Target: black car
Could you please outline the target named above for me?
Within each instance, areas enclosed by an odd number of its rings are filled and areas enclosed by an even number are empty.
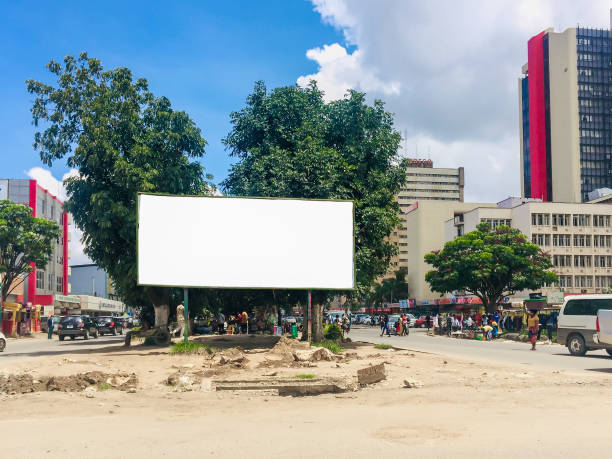
[[[69,316],[62,317],[58,325],[58,332],[59,340],[63,341],[67,335],[72,341],[78,336],[83,337],[86,341],[91,336],[96,339],[99,334],[97,323],[90,317],[86,315],[71,315]]]
[[[99,333],[101,336],[106,333],[113,334],[111,335],[123,334],[123,321],[122,319],[109,316],[100,316],[96,318]]]

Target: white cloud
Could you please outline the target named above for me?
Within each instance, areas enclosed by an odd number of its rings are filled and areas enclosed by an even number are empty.
[[[61,181],[55,178],[49,170],[39,167],[33,167],[25,173],[31,178],[37,180],[40,186],[44,188],[52,194],[56,196],[63,202],[67,199],[67,193],[62,181],[71,176],[75,176],[79,173],[76,169],[72,169],[68,172],[64,174]],[[82,233],[73,222],[69,227],[70,236],[71,240],[69,244],[70,254],[69,265],[93,263],[84,253],[82,241]]]
[[[350,88],[358,88],[367,92],[377,92],[387,95],[400,93],[400,83],[396,81],[390,81],[386,82],[379,79],[373,71],[364,66],[360,50],[356,50],[350,55],[346,49],[337,43],[334,44],[308,50],[306,54],[307,58],[317,62],[319,66],[319,73],[299,77],[297,83],[301,86],[307,86],[314,78],[325,92],[325,99],[328,101],[342,98]]]
[[[466,200],[493,201],[520,193],[517,80],[527,59],[527,40],[550,26],[559,31],[578,25],[609,28],[609,4],[601,0],[578,1],[566,0],[498,0],[494,2],[467,0],[461,2],[398,0],[375,2],[368,0],[311,0],[323,21],[342,31],[347,44],[325,44],[307,51],[307,57],[318,63],[318,73],[299,77],[298,84],[303,85],[311,79],[316,80],[328,99],[343,97],[348,87],[366,92],[369,98],[379,98],[387,102],[387,109],[395,114],[396,128],[405,135],[410,157],[414,156],[417,144],[419,157],[426,157],[429,149],[435,166],[466,167]]]

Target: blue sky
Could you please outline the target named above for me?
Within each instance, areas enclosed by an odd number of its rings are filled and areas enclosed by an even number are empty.
[[[87,51],[90,56],[99,58],[107,69],[122,66],[130,67],[136,76],[147,78],[155,95],[168,97],[176,109],[184,110],[195,120],[209,144],[203,163],[217,183],[224,178],[231,162],[220,141],[229,131],[229,112],[241,109],[256,80],[264,80],[269,88],[296,83],[297,77],[317,72],[317,63],[306,58],[306,51],[326,43],[343,42],[342,32],[323,22],[311,3],[303,0],[214,2],[210,1],[140,2],[126,0],[119,2],[49,1],[4,3],[0,17],[0,61],[0,88],[3,97],[0,106],[0,177],[25,178],[29,168],[42,166],[38,154],[31,148],[35,130],[31,123],[30,109],[32,98],[26,91],[25,80],[29,78],[48,80],[49,75],[44,66],[52,58],[60,61],[65,55]],[[59,179],[68,170],[61,160],[51,168],[53,175]]]

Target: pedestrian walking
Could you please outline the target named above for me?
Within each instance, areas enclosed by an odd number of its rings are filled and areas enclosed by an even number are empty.
[[[536,310],[531,310],[530,315],[527,321],[528,329],[528,335],[529,339],[532,344],[531,350],[534,351],[536,350],[536,345],[539,328],[539,318]]]
[[[177,306],[176,312],[177,320],[179,335],[182,339],[183,335],[184,337],[185,327],[184,307],[183,303],[182,303]]]
[[[430,331],[431,323],[431,316],[428,314],[426,317],[426,325],[428,333]]]
[[[48,334],[48,339],[52,339],[53,337],[54,326],[53,319],[53,315],[50,315],[47,320]]]
[[[555,331],[556,325],[556,317],[555,313],[551,313],[553,314],[550,314],[547,320],[546,325],[547,333],[549,341],[552,343],[553,332]]]
[[[388,315],[385,315],[381,323],[382,323],[381,332],[381,337],[386,331],[386,335],[389,336],[390,336],[389,325],[389,319]]]

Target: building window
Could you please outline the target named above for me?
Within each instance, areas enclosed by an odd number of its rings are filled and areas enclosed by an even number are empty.
[[[574,246],[577,247],[590,247],[591,245],[591,235],[574,235]]]
[[[593,277],[591,276],[575,276],[575,287],[587,287],[585,288],[593,287]]]
[[[532,225],[535,226],[549,226],[550,224],[550,214],[533,213],[532,216]]]
[[[56,288],[57,292],[62,293],[63,291],[63,277],[59,276],[56,279]]]
[[[552,225],[555,226],[569,226],[570,219],[570,215],[568,214],[552,214]]]
[[[39,289],[44,289],[44,271],[40,270],[38,270],[36,274],[36,288]]]
[[[48,277],[48,290],[52,290],[53,289],[54,281],[55,276],[53,274],[49,274]]]
[[[612,236],[608,235],[593,235],[593,246],[596,247],[610,247],[612,244]]]
[[[574,266],[577,267],[591,267],[592,261],[591,263],[591,258],[593,258],[589,255],[578,255],[574,256]]]
[[[593,226],[596,227],[609,227],[610,225],[610,216],[606,215],[593,215]]]
[[[572,276],[558,276],[558,283],[559,287],[572,287]]]
[[[532,243],[536,244],[540,246],[550,246],[550,235],[546,234],[533,234],[532,237]]]
[[[571,256],[569,255],[554,255],[552,260],[555,267],[571,267],[572,263],[571,262]]]
[[[579,214],[574,214],[572,217],[573,226],[579,226],[581,227],[586,226],[590,226],[590,217],[589,215]]]
[[[557,247],[570,247],[571,245],[571,236],[567,234],[566,235],[562,234],[553,234],[552,237],[553,246]]]

